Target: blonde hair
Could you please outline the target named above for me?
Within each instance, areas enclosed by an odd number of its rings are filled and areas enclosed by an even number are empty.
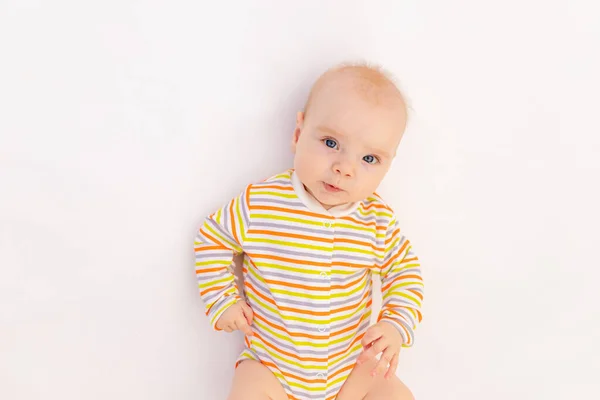
[[[341,73],[352,73],[361,78],[360,84],[357,84],[357,89],[362,92],[366,92],[375,89],[391,89],[401,98],[406,107],[405,99],[394,78],[390,72],[379,65],[363,61],[358,62],[345,62],[327,70],[316,80],[311,89],[304,108],[305,117],[314,98],[321,88],[328,82],[331,77]]]

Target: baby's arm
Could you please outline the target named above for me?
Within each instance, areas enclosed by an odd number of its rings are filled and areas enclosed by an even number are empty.
[[[249,222],[248,197],[250,185],[245,191],[206,219],[196,235],[194,246],[196,261],[196,273],[200,295],[205,305],[206,314],[215,330],[221,330],[217,325],[217,321],[226,310],[241,299],[235,283],[234,275],[230,268],[232,264],[234,255],[243,252],[243,245]]]
[[[397,220],[393,217],[386,234],[384,260],[381,270],[382,292],[382,308],[378,319],[392,323],[399,331],[403,339],[403,346],[408,347],[413,344],[415,328],[422,318],[421,309],[423,298],[423,283],[421,275],[419,260],[413,252],[411,243],[400,232]]]

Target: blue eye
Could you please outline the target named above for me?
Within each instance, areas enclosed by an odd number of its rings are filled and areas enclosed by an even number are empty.
[[[335,140],[331,139],[326,139],[325,142],[326,146],[330,147],[331,148],[336,148],[337,146],[337,142]]]
[[[378,162],[378,160],[375,156],[371,155],[366,155],[368,156],[364,156],[363,159],[364,161],[370,164],[374,164]]]

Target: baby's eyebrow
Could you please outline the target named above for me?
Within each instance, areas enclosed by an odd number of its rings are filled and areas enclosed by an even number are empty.
[[[318,130],[324,132],[324,133],[328,133],[337,137],[343,137],[345,136],[341,133],[329,127],[323,126],[322,125],[317,127]]]
[[[390,158],[390,154],[387,152],[386,151],[373,149],[373,153],[374,153],[381,156],[385,158]]]

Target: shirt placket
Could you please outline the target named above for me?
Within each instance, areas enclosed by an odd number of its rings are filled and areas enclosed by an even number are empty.
[[[325,254],[326,265],[322,267],[319,275],[319,279],[326,282],[325,287],[328,289],[324,292],[327,297],[327,305],[326,310],[329,315],[316,326],[319,335],[323,337],[322,342],[324,344],[323,351],[323,359],[322,370],[316,373],[316,378],[325,382],[319,387],[322,391],[322,398],[325,399],[328,385],[329,337],[330,339],[331,315],[331,291],[332,279],[331,275],[333,256],[333,242],[335,231],[335,222],[333,218],[326,218],[321,222],[323,235],[328,239]]]

